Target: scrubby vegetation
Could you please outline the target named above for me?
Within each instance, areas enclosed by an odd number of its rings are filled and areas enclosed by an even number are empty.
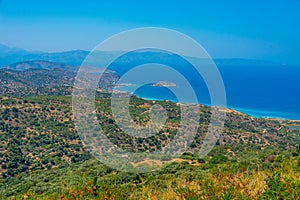
[[[271,161],[269,157],[263,159],[270,154],[272,150],[261,153],[261,159],[256,159],[256,156],[238,161],[229,158],[228,160],[217,154],[211,155],[199,162],[195,156],[187,154],[180,159],[175,160],[171,163],[164,166],[161,170],[144,174],[127,173],[114,170],[105,166],[98,161],[91,159],[82,163],[74,164],[62,169],[59,168],[46,171],[36,171],[27,175],[20,175],[2,184],[0,192],[3,198],[14,199],[299,199],[300,191],[300,169],[299,156],[295,152],[299,150],[292,149],[274,157]]]
[[[212,152],[204,158],[199,158],[196,153],[201,144],[206,127],[209,122],[210,108],[205,106],[200,106],[201,118],[199,122],[200,128],[197,135],[192,143],[188,153],[183,154],[180,159],[174,159],[166,163],[161,163],[162,169],[147,173],[127,173],[109,168],[93,158],[86,150],[75,130],[71,108],[71,96],[35,96],[33,97],[0,97],[0,159],[1,163],[0,194],[2,199],[299,199],[300,191],[300,123],[296,121],[259,119],[230,110],[224,110],[227,114],[224,131]],[[97,115],[100,123],[110,139],[119,146],[133,152],[150,152],[160,148],[174,136],[180,120],[180,109],[177,104],[166,101],[157,102],[168,111],[168,119],[166,125],[157,135],[146,139],[125,136],[118,128],[113,119],[109,107],[109,96],[100,92],[96,101]],[[154,102],[133,97],[130,102],[131,116],[137,124],[147,123],[149,119],[148,110]]]

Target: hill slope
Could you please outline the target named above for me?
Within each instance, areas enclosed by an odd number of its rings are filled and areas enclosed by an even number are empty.
[[[71,109],[71,98],[59,96],[40,96],[22,98],[0,97],[1,112],[0,117],[0,173],[0,194],[2,198],[21,199],[27,198],[40,199],[77,199],[81,198],[94,199],[104,198],[111,199],[136,199],[163,198],[167,199],[182,198],[191,198],[198,199],[205,194],[207,199],[216,198],[225,198],[227,194],[232,198],[245,197],[253,199],[265,197],[271,199],[280,196],[296,199],[299,194],[299,166],[297,157],[299,153],[295,148],[299,141],[300,123],[295,121],[283,121],[260,119],[256,119],[238,112],[230,111],[227,118],[224,131],[218,143],[210,154],[205,159],[199,159],[196,154],[185,153],[181,158],[165,164],[161,170],[146,174],[138,174],[126,173],[114,170],[92,159],[90,154],[86,151],[75,130]],[[158,138],[158,142],[152,139],[142,141],[137,144],[128,142],[128,137],[119,137],[118,133],[113,134],[112,141],[119,145],[126,144],[124,147],[132,150],[139,149],[147,152],[153,149],[159,148],[160,141],[168,141],[161,138],[164,132]],[[109,103],[109,98],[98,98],[96,104],[99,121],[104,127],[110,124],[110,128],[115,127],[111,122],[111,116],[106,107]],[[134,98],[131,102],[131,107],[134,119],[140,122],[147,118],[144,110],[153,102]],[[201,107],[201,126],[205,128],[209,115],[209,107]],[[159,102],[173,111],[177,110],[176,104],[168,102]],[[197,140],[201,139],[201,128],[199,138],[195,138],[195,150],[199,144]],[[176,123],[176,115],[172,112],[173,121],[170,123]],[[168,138],[167,134],[162,138]]]
[[[19,62],[8,65],[2,68],[7,69],[19,71],[22,71],[30,69],[49,69],[47,70],[56,69],[62,69],[75,71],[79,68],[73,67],[71,66],[66,64],[53,62],[41,60],[35,60],[31,61],[27,61]]]
[[[3,68],[0,68],[0,95],[8,96],[6,95],[19,96],[46,95],[70,95],[72,91],[72,87],[77,73],[78,67],[74,67],[66,64],[37,60],[32,61],[27,61],[16,63],[11,64]],[[114,72],[110,71],[106,71],[103,75],[103,81],[108,85],[118,79],[118,76]],[[95,76],[93,73],[89,76]]]
[[[89,153],[85,152],[82,144],[75,130],[73,120],[71,109],[71,98],[59,96],[42,96],[38,97],[16,98],[1,97],[0,102],[1,109],[0,114],[0,149],[2,166],[0,169],[2,176],[7,177],[14,176],[20,173],[33,171],[38,169],[44,170],[59,166],[68,163],[76,162],[90,158]],[[257,119],[238,113],[233,112],[228,115],[225,125],[225,128],[216,147],[221,146],[228,146],[229,152],[222,152],[233,159],[238,159],[247,148],[254,148],[258,151],[264,151],[265,148],[290,149],[300,143],[300,123],[291,121],[281,121],[261,119]],[[104,131],[110,130],[107,136],[117,145],[130,151],[143,151],[148,152],[157,149],[171,138],[177,132],[173,130],[178,126],[176,114],[177,109],[176,104],[168,102],[160,102],[162,106],[173,110],[168,123],[170,126],[165,127],[159,135],[141,140],[135,139],[121,132],[119,128],[113,123],[112,116],[107,107],[109,105],[109,98],[98,98],[96,103],[99,122],[102,126]],[[131,101],[131,107],[133,114],[133,118],[139,122],[147,122],[147,108],[153,102],[135,98]],[[201,119],[199,132],[191,146],[191,151],[196,150],[200,145],[207,126],[209,117],[209,107],[203,107],[201,110]]]

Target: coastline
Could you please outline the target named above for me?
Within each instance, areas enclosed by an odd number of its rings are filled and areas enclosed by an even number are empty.
[[[300,114],[290,113],[277,111],[273,111],[260,109],[245,108],[236,106],[228,105],[225,106],[224,109],[232,110],[241,114],[245,114],[255,118],[259,118],[279,120],[300,121]],[[124,92],[128,92],[138,97],[146,100],[161,101],[167,100],[171,102],[177,103],[181,103],[178,101],[166,98],[157,98],[151,97],[144,95],[135,93],[136,85],[134,88],[132,85],[130,86],[117,87],[117,91]],[[201,104],[207,106],[212,106],[211,104],[207,104],[207,103],[202,102],[198,104]],[[193,103],[191,102],[182,102],[185,103]],[[153,86],[151,87],[155,87],[157,86]]]
[[[234,106],[227,105],[227,107],[224,107],[224,111],[227,112],[235,112],[241,114],[245,114],[255,118],[262,118],[272,120],[279,120],[298,121],[296,122],[300,121],[300,118],[293,114],[287,113],[270,111],[258,110],[254,109],[242,108]],[[181,103],[179,102],[167,99],[147,97],[138,95],[135,94],[135,96],[146,100],[159,101],[168,101],[176,103]],[[199,103],[206,106],[211,106],[211,105],[203,103]]]

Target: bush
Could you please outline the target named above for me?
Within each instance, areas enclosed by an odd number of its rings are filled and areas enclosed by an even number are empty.
[[[281,178],[279,173],[274,173],[274,172],[270,174],[266,180],[267,186],[267,188],[264,194],[264,195],[266,198],[267,199],[291,199],[291,197],[288,189],[286,184],[282,182]]]
[[[213,157],[210,161],[211,164],[219,164],[224,163],[228,161],[228,158],[226,156],[222,155],[217,155],[213,156]]]

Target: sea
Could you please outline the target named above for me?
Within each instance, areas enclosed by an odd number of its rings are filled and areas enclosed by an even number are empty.
[[[267,66],[254,66],[240,67],[224,66],[218,67],[220,73],[224,84],[226,96],[226,107],[248,114],[255,117],[289,119],[294,120],[300,120],[300,66],[277,65]],[[179,102],[179,101],[175,94],[167,87],[159,87],[152,84],[144,84],[146,85],[132,86],[125,86],[117,88],[119,90],[127,91],[139,97],[150,100],[167,100],[175,102]],[[198,103],[207,105],[211,105],[210,96],[208,95],[207,88],[199,86],[193,88],[201,94],[197,102],[190,101],[189,96],[185,96],[184,101],[188,103]],[[187,88],[182,87],[181,90],[185,90]],[[180,87],[180,85],[176,85],[175,87]]]
[[[215,63],[223,81],[226,95],[226,105],[221,105],[250,115],[255,117],[289,119],[292,120],[300,120],[300,65],[291,65],[267,63],[254,63],[252,64],[248,62],[247,64]],[[171,62],[160,60],[162,64],[170,65],[186,78],[192,86],[196,94],[198,100],[196,101],[188,95],[183,95],[184,97],[179,99],[172,91],[172,87],[165,87],[154,85],[158,80],[163,81],[168,81],[173,82],[169,77],[175,77],[168,70],[162,71],[163,66],[147,67],[151,70],[141,70],[133,76],[142,81],[149,76],[155,76],[154,82],[146,84],[141,84],[137,81],[134,85],[130,85],[135,81],[131,80],[127,80],[128,85],[116,88],[119,90],[130,92],[135,95],[142,98],[152,100],[167,100],[175,102],[199,103],[200,104],[211,105],[211,97],[206,85],[202,77],[197,75],[194,69],[188,66],[188,64],[174,58],[173,57]],[[175,85],[183,94],[188,89],[179,82]],[[126,84],[126,80],[122,77],[128,69],[128,66],[126,71],[118,72],[122,79]],[[112,66],[112,70],[118,71],[117,68]],[[136,62],[135,65],[144,64]],[[147,63],[147,60],[142,61]],[[173,63],[179,63],[178,65]]]

